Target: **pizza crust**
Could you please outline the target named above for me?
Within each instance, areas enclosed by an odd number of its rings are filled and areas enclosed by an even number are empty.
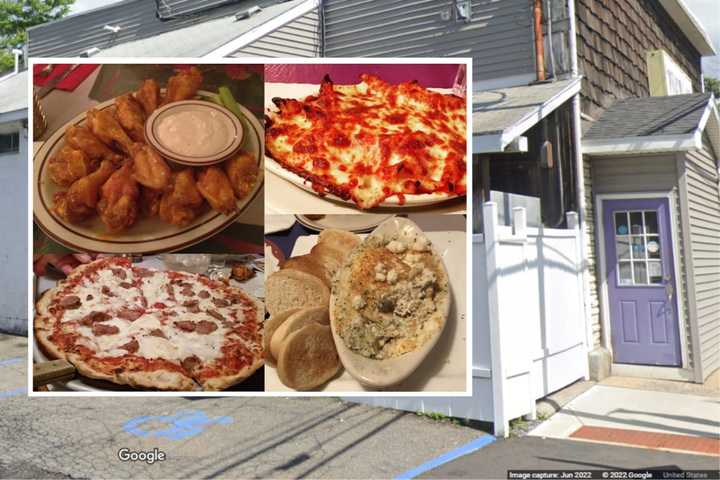
[[[244,368],[236,374],[224,376],[219,376],[208,379],[201,383],[203,390],[210,391],[221,391],[239,383],[247,378],[260,368],[264,366],[264,360],[261,358],[257,358],[254,363]]]

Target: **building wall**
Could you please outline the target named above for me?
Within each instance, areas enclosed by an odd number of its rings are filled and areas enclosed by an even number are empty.
[[[694,282],[696,319],[700,346],[698,354],[702,364],[703,379],[720,367],[720,295],[720,223],[720,190],[717,157],[706,140],[702,150],[687,153],[685,167],[685,179],[687,187],[688,207],[688,219],[690,234],[692,271]]]
[[[577,0],[577,43],[580,73],[584,75],[581,97],[582,112],[596,118],[617,99],[632,96],[649,96],[649,86],[647,76],[646,54],[648,50],[663,49],[680,65],[693,81],[695,91],[701,91],[701,56],[658,3],[653,0]]]
[[[0,125],[3,132],[20,131],[20,153],[0,154],[0,183],[3,187],[0,191],[0,225],[4,225],[0,230],[0,284],[2,288],[0,295],[0,331],[23,334],[27,332],[27,227],[28,223],[27,206],[27,169],[28,165],[27,142],[27,132],[19,122]]]
[[[595,347],[601,345],[602,331],[600,318],[602,306],[599,298],[600,270],[596,263],[600,261],[597,255],[596,195],[606,193],[671,192],[675,207],[675,229],[678,242],[673,252],[677,257],[680,271],[675,273],[682,314],[686,320],[684,331],[680,332],[689,348],[692,343],[691,337],[687,296],[687,287],[685,275],[685,249],[680,232],[682,228],[680,203],[675,158],[673,154],[664,155],[636,155],[629,157],[598,157],[586,158],[586,163],[590,165],[586,177],[586,182],[591,184],[592,215],[587,224],[590,237],[591,255],[589,259],[592,277],[591,297],[593,338]],[[694,355],[688,347],[688,368],[692,368]]]
[[[252,56],[275,57],[319,57],[321,52],[321,47],[318,11],[314,10],[254,42],[242,48],[230,55],[232,57],[248,57]]]
[[[480,81],[508,77],[532,75],[534,70],[530,1],[526,0],[472,0],[472,22],[456,21],[453,12],[455,0],[324,0],[325,22],[325,55],[329,57],[380,56],[473,57],[473,80]],[[450,12],[450,20],[444,20],[441,15],[443,11]]]

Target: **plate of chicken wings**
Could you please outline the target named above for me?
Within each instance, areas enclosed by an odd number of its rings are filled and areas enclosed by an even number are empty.
[[[196,168],[178,164],[164,157],[145,141],[144,123],[156,109],[170,103],[193,99],[201,95],[202,73],[194,67],[171,76],[164,89],[153,79],[145,79],[137,90],[99,104],[74,118],[58,130],[43,144],[34,157],[34,184],[33,209],[35,222],[53,239],[76,251],[112,253],[153,253],[179,250],[213,236],[231,224],[257,195],[262,185],[263,128],[253,114],[241,105],[237,105],[244,132],[241,148],[223,163]]]

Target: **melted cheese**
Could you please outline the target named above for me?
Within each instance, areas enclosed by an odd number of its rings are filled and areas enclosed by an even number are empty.
[[[432,92],[416,84],[390,85],[376,77],[364,74],[360,84],[341,86],[323,82],[318,96],[311,96],[302,101],[291,100],[281,103],[279,111],[270,113],[271,125],[266,131],[266,146],[272,157],[282,165],[310,180],[318,191],[329,190],[333,193],[353,200],[362,208],[373,208],[392,196],[397,196],[402,202],[406,194],[441,193],[449,195],[464,195],[466,190],[466,120],[465,101],[457,97]]]
[[[229,335],[237,339],[219,320],[208,314],[206,310],[213,310],[226,319],[243,318],[242,305],[216,306],[212,299],[221,297],[215,296],[213,290],[195,281],[194,275],[188,275],[186,281],[192,284],[193,295],[182,295],[183,287],[173,283],[174,299],[170,296],[167,287],[173,278],[165,272],[151,270],[152,276],[142,278],[141,287],[123,288],[120,283],[133,281],[132,270],[125,268],[126,279],[116,276],[110,268],[98,270],[96,279],[86,277],[66,295],[77,295],[82,303],[78,308],[64,310],[61,320],[66,329],[81,335],[77,343],[93,350],[98,357],[114,357],[127,355],[129,351],[120,348],[133,340],[137,340],[139,348],[134,354],[149,359],[159,358],[179,363],[187,357],[196,356],[206,363],[222,357],[222,346]],[[91,327],[77,323],[92,312],[107,312],[112,318],[101,323],[106,326],[117,326],[118,334],[94,335]],[[173,324],[179,321],[210,321],[218,328],[207,334],[183,331]],[[133,321],[118,317],[117,313],[122,309],[142,308],[141,294],[145,296],[147,303],[145,313]],[[200,311],[194,314],[183,303],[190,300],[195,300]],[[161,303],[177,312],[175,316],[165,316],[167,310],[153,306]],[[149,335],[155,329],[161,330],[166,338]],[[102,293],[103,284],[111,289],[112,297]],[[206,300],[199,297],[198,293],[204,290],[211,294]]]

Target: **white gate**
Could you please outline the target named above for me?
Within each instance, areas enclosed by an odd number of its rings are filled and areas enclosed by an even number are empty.
[[[513,227],[498,226],[496,203],[489,202],[483,205],[484,234],[473,235],[472,274],[473,278],[472,333],[472,397],[353,397],[348,400],[411,411],[437,412],[452,416],[494,422],[496,435],[507,436],[509,420],[522,416],[535,417],[535,401],[588,375],[587,350],[583,302],[582,263],[577,213],[567,214],[568,229],[527,228],[524,208],[513,208]]]

